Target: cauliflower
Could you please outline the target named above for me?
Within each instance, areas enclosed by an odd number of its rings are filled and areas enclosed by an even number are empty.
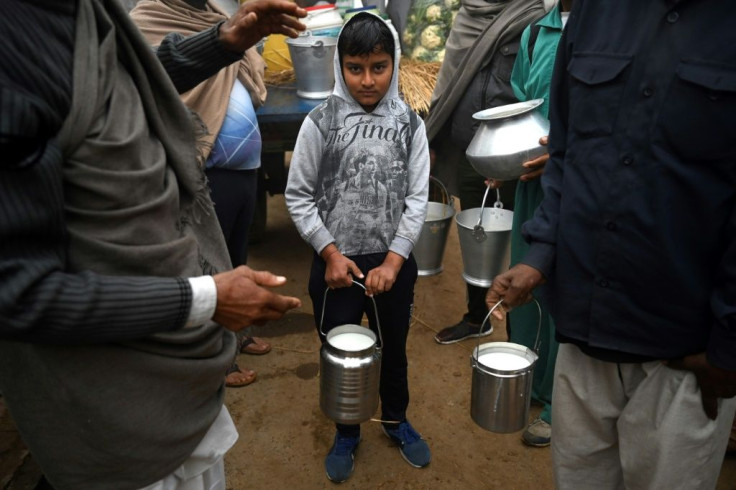
[[[444,0],[444,4],[446,8],[454,10],[454,9],[458,9],[460,6],[460,0]]]
[[[444,48],[435,54],[435,59],[434,61],[442,63],[444,60],[445,54],[445,50]]]
[[[411,58],[415,60],[419,60],[421,61],[425,60],[432,55],[424,47],[420,46],[416,46],[412,52],[411,54]]]
[[[437,25],[430,25],[422,31],[421,36],[421,45],[428,50],[432,50],[440,47],[443,43],[442,31],[442,27]]]
[[[432,5],[427,8],[426,13],[426,18],[430,23],[434,23],[441,19],[443,13],[442,8],[438,5]]]
[[[403,39],[405,46],[409,46],[413,45],[415,36],[414,32],[409,31],[411,30],[406,30],[403,35]]]

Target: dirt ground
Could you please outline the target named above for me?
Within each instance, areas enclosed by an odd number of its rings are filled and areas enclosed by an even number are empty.
[[[363,423],[362,440],[357,453],[355,471],[351,479],[339,486],[345,489],[553,489],[549,448],[530,448],[522,444],[519,434],[494,434],[479,428],[470,417],[471,368],[468,360],[476,341],[470,340],[442,347],[432,340],[436,331],[457,321],[464,311],[464,284],[461,277],[462,267],[456,228],[453,222],[443,262],[444,271],[436,276],[419,278],[416,289],[415,318],[409,337],[408,350],[411,400],[408,417],[428,441],[432,452],[432,463],[424,469],[411,468],[382,433],[377,422]],[[332,442],[334,426],[319,410],[319,347],[306,286],[311,251],[299,237],[286,212],[283,195],[268,198],[268,228],[261,242],[251,247],[250,266],[286,275],[290,281],[282,289],[284,293],[302,297],[302,310],[292,312],[279,322],[252,329],[254,334],[267,338],[273,345],[272,352],[264,356],[240,355],[239,364],[257,370],[258,380],[248,387],[227,390],[226,401],[241,437],[225,459],[229,490],[282,489],[305,490],[332,488],[324,473],[323,460]],[[41,473],[24,446],[0,397],[0,490],[32,490]],[[725,459],[717,490],[736,490],[736,454]],[[493,335],[482,340],[506,341],[506,333],[502,325],[496,325]],[[532,406],[532,418],[540,409]]]
[[[382,432],[378,422],[369,422],[362,425],[362,441],[357,452],[354,475],[341,488],[382,489],[552,489],[553,485],[549,448],[531,448],[522,444],[519,434],[494,434],[475,425],[470,416],[471,367],[469,361],[474,339],[447,346],[437,345],[432,338],[440,329],[459,320],[465,309],[465,289],[456,227],[453,222],[443,262],[444,271],[439,275],[419,278],[416,289],[414,321],[410,331],[408,345],[410,392],[409,420],[427,440],[432,451],[432,462],[427,468],[415,469],[406,463]],[[268,339],[273,345],[272,352],[264,356],[240,355],[239,364],[257,371],[259,379],[248,387],[228,390],[226,401],[240,433],[240,439],[226,457],[228,487],[236,490],[248,488],[319,489],[334,486],[325,476],[323,460],[332,443],[334,426],[319,409],[319,341],[315,332],[311,303],[306,290],[311,251],[298,235],[286,212],[283,195],[268,198],[268,228],[261,242],[250,247],[249,266],[269,270],[289,277],[288,284],[282,288],[284,293],[301,297],[304,306],[271,325],[254,328],[253,333]],[[731,455],[725,461],[717,490],[736,490],[736,456]],[[496,325],[493,334],[482,341],[502,341],[507,339],[503,325]],[[538,414],[539,408],[532,406],[531,418]]]

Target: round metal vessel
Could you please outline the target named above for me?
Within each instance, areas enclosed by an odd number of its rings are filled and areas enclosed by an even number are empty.
[[[381,355],[381,349],[376,346],[376,336],[370,329],[356,325],[342,325],[329,330],[320,352],[320,407],[324,414],[334,422],[347,425],[364,423],[371,418],[378,408]],[[346,334],[356,337],[352,347],[344,342],[338,343],[335,339]]]
[[[548,152],[547,147],[539,144],[539,139],[549,134],[549,121],[536,109],[543,103],[543,99],[535,99],[529,101],[500,106],[475,113],[472,117],[481,123],[466,150],[466,157],[476,171],[487,178],[505,181],[516,179],[530,170],[523,167],[522,163],[532,160]]]

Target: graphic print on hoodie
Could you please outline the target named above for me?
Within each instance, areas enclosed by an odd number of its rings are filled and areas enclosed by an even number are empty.
[[[395,42],[394,69],[389,90],[373,111],[368,114],[351,96],[343,80],[337,51],[334,58],[335,87],[331,96],[312,111],[302,125],[292,158],[286,193],[287,205],[300,235],[318,252],[333,241],[342,254],[348,256],[393,251],[407,258],[417,238],[426,215],[429,165],[426,135],[423,123],[399,97],[398,80],[400,52],[397,36],[393,30]]]

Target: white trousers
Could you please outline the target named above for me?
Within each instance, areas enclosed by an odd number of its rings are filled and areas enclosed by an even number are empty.
[[[553,394],[552,451],[555,480],[558,489],[633,490],[712,489],[716,486],[736,409],[736,398],[719,400],[718,418],[714,421],[708,419],[702,407],[700,391],[694,375],[690,372],[671,369],[660,362],[621,364],[598,361],[584,354],[574,344],[561,344],[557,356]]]
[[[202,473],[190,478],[184,479],[172,473],[163,479],[140,490],[226,490],[225,479],[224,462],[221,456],[214,465]]]
[[[139,490],[226,490],[226,483],[224,465],[224,455],[231,448],[238,438],[238,434],[227,408],[223,405],[218,415],[210,428],[188,459],[173,472],[161,480]]]

